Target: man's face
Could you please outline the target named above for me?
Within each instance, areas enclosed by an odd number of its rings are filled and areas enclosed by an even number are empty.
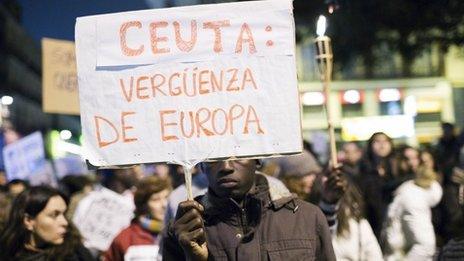
[[[232,198],[238,200],[242,199],[246,195],[253,185],[255,176],[256,166],[256,160],[230,160],[228,161],[222,161],[210,163],[206,163],[206,168],[205,172],[207,175],[209,183],[209,188],[218,196],[222,198]]]

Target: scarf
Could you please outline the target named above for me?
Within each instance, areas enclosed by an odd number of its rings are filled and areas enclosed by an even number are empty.
[[[163,221],[158,220],[149,218],[148,216],[140,216],[139,218],[139,222],[142,228],[152,233],[158,234],[159,233],[160,233],[163,228]]]

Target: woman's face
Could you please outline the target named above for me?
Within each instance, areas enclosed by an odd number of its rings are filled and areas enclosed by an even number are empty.
[[[64,201],[62,197],[57,195],[50,198],[45,208],[34,218],[26,217],[24,222],[27,229],[32,232],[32,236],[33,236],[31,244],[35,247],[39,247],[46,244],[59,245],[63,243],[65,235],[67,231],[68,222],[65,217],[65,212],[67,208],[66,202]]]
[[[425,152],[421,154],[421,159],[423,163],[424,166],[429,169],[434,169],[434,161],[433,157],[430,153],[426,152]]]
[[[375,155],[379,156],[380,157],[384,157],[388,156],[391,152],[392,151],[392,147],[390,142],[388,138],[384,135],[376,135],[372,143],[372,149]]]
[[[315,174],[310,174],[312,175],[307,175],[301,179],[303,190],[303,191],[305,194],[309,194],[310,193],[317,175]]]
[[[416,172],[420,164],[419,153],[416,149],[412,148],[409,148],[404,151],[404,156],[407,160],[408,167],[413,171]]]
[[[152,194],[149,199],[147,203],[149,211],[152,218],[162,221],[164,218],[165,212],[167,205],[167,199],[170,193],[169,189],[165,189],[165,190]]]

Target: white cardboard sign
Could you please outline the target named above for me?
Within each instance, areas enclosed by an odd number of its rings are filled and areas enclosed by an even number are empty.
[[[83,237],[85,246],[103,251],[108,249],[115,236],[130,224],[130,222],[133,217],[133,212],[134,208],[133,201],[108,189],[101,189],[103,190],[91,192],[90,194],[80,201],[73,218],[73,222],[79,230]]]
[[[139,11],[78,18],[76,26],[76,50],[85,158],[95,166],[121,165],[149,162],[181,162],[193,160],[239,157],[250,157],[297,153],[301,152],[301,137],[300,108],[297,84],[295,58],[294,27],[291,0],[270,0]]]
[[[128,248],[126,253],[124,256],[124,261],[155,261],[162,260],[161,255],[159,255],[159,246],[157,245],[133,245]]]

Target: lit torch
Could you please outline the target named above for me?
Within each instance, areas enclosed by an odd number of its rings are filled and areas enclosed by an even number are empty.
[[[330,84],[332,76],[333,62],[333,55],[331,45],[331,41],[329,37],[324,35],[326,28],[326,19],[322,14],[317,21],[317,29],[316,31],[318,36],[315,41],[316,49],[316,59],[318,66],[321,80],[323,84],[323,89],[326,100],[325,107],[326,105],[326,111],[328,126],[330,146],[331,161],[334,167],[338,165],[337,156],[335,137],[334,131],[333,120],[330,108]]]

